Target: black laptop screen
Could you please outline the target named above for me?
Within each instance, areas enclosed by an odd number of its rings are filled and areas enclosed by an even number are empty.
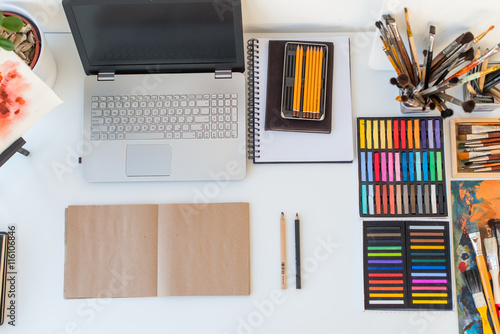
[[[211,71],[219,68],[234,69],[240,67],[243,57],[241,23],[241,8],[234,8],[235,1],[164,0],[142,1],[88,1],[70,0],[63,2],[84,66],[89,74],[101,70],[112,70],[118,73],[144,72],[144,67],[148,72]]]

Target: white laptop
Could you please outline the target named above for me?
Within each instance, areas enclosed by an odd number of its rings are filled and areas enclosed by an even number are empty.
[[[246,156],[244,55],[240,0],[223,1],[200,0],[63,0],[63,6],[85,71],[84,114],[83,141],[90,144],[81,159],[83,178],[88,181],[236,180],[244,178],[246,171]]]

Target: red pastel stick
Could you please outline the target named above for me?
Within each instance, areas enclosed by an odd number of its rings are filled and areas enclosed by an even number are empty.
[[[388,200],[387,185],[385,184],[383,185],[382,186],[382,197],[383,211],[384,215],[387,215],[388,213]]]
[[[395,149],[399,149],[399,125],[398,127],[399,122],[396,120],[394,120],[393,123],[394,142],[394,147]]]
[[[381,200],[380,185],[375,185],[375,198],[376,214],[379,215],[381,214]]]
[[[406,149],[406,124],[405,120],[401,120],[401,132],[400,130],[401,136],[400,134],[401,140],[401,149]]]
[[[375,182],[380,182],[380,163],[379,152],[375,152],[374,155],[374,164],[375,178]]]

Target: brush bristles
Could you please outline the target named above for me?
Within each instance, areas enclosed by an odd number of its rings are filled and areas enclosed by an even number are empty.
[[[462,44],[466,44],[470,42],[474,39],[474,35],[470,32],[466,32],[463,37],[462,42],[461,40]]]
[[[473,233],[478,233],[479,231],[479,229],[477,223],[473,222],[468,222],[466,225],[468,233],[470,234]]]
[[[435,27],[436,26],[431,25],[429,31],[429,32],[431,35],[435,35],[436,30]]]
[[[450,79],[449,83],[454,84],[458,83],[459,79],[458,77],[454,77]]]
[[[409,83],[410,81],[409,76],[405,74],[402,74],[397,77],[397,81],[402,87],[406,87]]]
[[[475,102],[473,100],[470,100],[466,101],[461,104],[464,111],[468,113],[470,113],[474,110],[475,106]]]
[[[451,117],[453,114],[454,113],[453,110],[448,108],[449,109],[443,109],[445,110],[441,111],[441,117],[444,118]]]
[[[482,293],[482,286],[479,271],[477,267],[473,267],[475,268],[469,269],[467,270],[462,273],[469,291],[473,294],[480,293]]]

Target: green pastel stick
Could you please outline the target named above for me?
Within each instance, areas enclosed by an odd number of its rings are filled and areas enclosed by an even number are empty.
[[[436,151],[437,169],[437,180],[439,181],[443,181],[442,168],[443,170],[442,161],[442,156],[440,151],[438,151],[437,153]]]
[[[430,181],[436,181],[435,163],[435,153],[434,151],[430,151],[429,153],[430,163],[429,161],[430,169]]]

